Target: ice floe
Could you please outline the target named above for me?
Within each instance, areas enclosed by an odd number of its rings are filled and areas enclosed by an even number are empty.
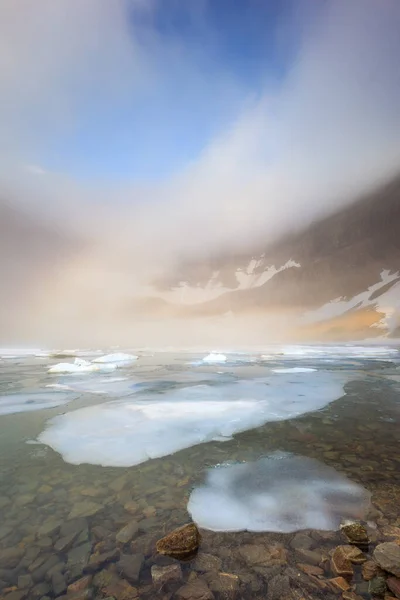
[[[223,363],[227,361],[227,356],[221,353],[212,352],[202,359],[203,364],[204,363]]]
[[[308,373],[317,371],[318,370],[313,368],[299,367],[291,367],[293,368],[287,367],[289,368],[280,368],[272,369],[272,372],[277,373],[287,374],[288,373]]]
[[[115,364],[118,366],[124,366],[136,361],[138,358],[138,356],[130,354],[122,353],[111,353],[94,359],[92,362],[94,363],[109,364]]]
[[[133,399],[126,399],[80,409],[57,417],[48,422],[46,429],[39,437],[40,441],[50,446],[62,455],[65,461],[75,464],[87,463],[108,466],[132,466],[153,458],[158,458],[207,441],[230,439],[234,434],[260,426],[268,422],[288,419],[322,408],[344,394],[345,376],[327,372],[317,372],[311,377],[307,374],[272,375],[268,378],[220,385],[196,385],[162,393],[139,393]]]
[[[65,383],[48,384],[46,387],[51,389],[66,390],[82,393],[87,393],[112,396],[118,397],[135,394],[135,388],[136,382],[125,377],[116,377],[100,378],[96,377],[96,378],[85,379],[77,381],[74,377],[72,382]]]
[[[197,488],[191,494],[188,505],[188,511],[194,520],[200,527],[215,531],[250,531],[291,532],[305,529],[338,530],[342,521],[349,519],[363,518],[369,505],[370,495],[366,490],[329,467],[318,461],[310,458],[281,453],[275,453],[256,462],[221,466],[207,471],[205,485]]]
[[[41,392],[37,392],[21,393],[17,393],[0,396],[0,415],[6,415],[16,413],[36,411],[46,409],[54,408],[68,403],[76,398],[76,394],[64,393],[57,391],[47,391]]]
[[[66,373],[73,374],[90,373],[97,372],[112,371],[116,369],[118,365],[114,363],[95,364],[83,359],[76,358],[74,363],[58,363],[49,368],[48,373],[53,374],[57,374]]]

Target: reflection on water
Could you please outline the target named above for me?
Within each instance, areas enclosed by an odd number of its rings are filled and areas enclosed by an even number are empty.
[[[400,539],[400,459],[399,436],[400,406],[395,364],[392,357],[380,357],[379,361],[352,356],[350,361],[345,355],[323,367],[339,378],[345,373],[345,396],[328,404],[324,400],[310,412],[297,417],[278,420],[238,434],[224,442],[210,441],[186,448],[176,453],[127,468],[68,464],[48,446],[24,443],[36,439],[46,428],[48,420],[62,413],[114,401],[116,397],[103,391],[113,383],[101,383],[101,389],[88,389],[84,383],[64,377],[61,384],[74,386],[70,402],[54,408],[2,416],[0,423],[0,506],[3,518],[0,527],[0,584],[4,598],[10,599],[63,597],[71,585],[67,597],[88,598],[88,588],[94,598],[205,598],[339,598],[343,592],[331,580],[337,578],[328,556],[330,551],[344,542],[342,533],[318,530],[319,521],[300,533],[218,533],[204,529],[197,559],[183,563],[160,582],[153,567],[173,565],[177,561],[155,554],[155,542],[168,532],[191,520],[186,508],[192,490],[203,484],[206,470],[219,464],[257,461],[277,451],[314,459],[367,489],[373,495],[367,525],[370,541],[369,556],[377,542]],[[116,387],[133,380],[132,395],[123,396],[134,403],[139,389],[150,393],[149,401],[188,386],[208,385],[211,389],[233,385],[232,381],[268,378],[271,369],[316,368],[317,372],[275,373],[274,377],[281,378],[281,403],[291,400],[291,387],[298,385],[299,377],[311,379],[321,373],[323,358],[309,357],[301,360],[279,356],[249,363],[241,356],[240,363],[196,368],[187,364],[202,357],[156,355],[118,372]],[[2,361],[0,368],[1,394],[30,393],[61,382],[59,378],[45,374],[50,360],[33,358]],[[371,598],[361,565],[353,565],[354,574],[346,579],[360,597]],[[171,434],[176,435],[175,420],[171,422]],[[118,434],[111,443],[118,445]],[[307,478],[302,477],[306,490]]]

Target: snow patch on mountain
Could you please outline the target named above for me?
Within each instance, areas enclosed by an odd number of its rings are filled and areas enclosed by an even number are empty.
[[[383,270],[380,275],[381,281],[371,286],[365,291],[351,298],[347,299],[343,297],[338,298],[326,304],[315,310],[310,311],[304,314],[301,320],[303,324],[311,324],[329,320],[340,316],[349,311],[362,309],[372,307],[378,312],[384,315],[380,321],[373,326],[386,330],[390,333],[396,329],[400,313],[400,289],[399,272],[391,274],[389,270]],[[392,285],[384,292],[383,289],[392,283]],[[380,295],[379,290],[383,290]]]
[[[292,259],[288,260],[285,264],[278,268],[272,265],[263,268],[265,261],[264,254],[257,258],[252,258],[246,267],[238,267],[234,273],[237,285],[232,287],[228,287],[224,286],[221,280],[221,272],[217,270],[212,272],[211,276],[207,283],[203,286],[190,284],[186,281],[181,281],[176,287],[172,288],[169,292],[162,294],[162,298],[171,302],[181,304],[192,304],[210,301],[217,298],[225,293],[240,290],[245,290],[262,286],[271,279],[278,273],[289,268],[299,268],[301,265]]]

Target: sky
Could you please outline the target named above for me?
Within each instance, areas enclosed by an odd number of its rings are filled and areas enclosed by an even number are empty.
[[[115,0],[111,2],[57,0],[2,0],[0,4],[0,201],[31,216],[36,222],[56,233],[49,255],[57,256],[71,242],[75,250],[59,265],[57,278],[46,279],[46,257],[25,268],[37,275],[32,287],[42,306],[73,304],[75,317],[106,280],[113,282],[107,292],[116,306],[123,297],[148,294],[151,279],[173,269],[183,259],[206,260],[213,254],[234,249],[249,250],[256,240],[272,240],[340,208],[368,189],[398,172],[400,157],[400,37],[400,5],[398,0],[283,0]],[[7,273],[12,272],[13,260],[9,255]]]

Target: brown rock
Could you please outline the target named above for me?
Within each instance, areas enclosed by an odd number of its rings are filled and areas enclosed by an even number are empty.
[[[197,527],[194,523],[190,523],[173,531],[156,543],[156,548],[158,553],[180,559],[188,559],[196,553],[198,549],[200,541],[200,534]]]
[[[117,532],[116,537],[116,541],[121,544],[126,544],[133,540],[137,534],[139,530],[139,526],[136,521],[132,521]]]
[[[210,571],[220,571],[222,567],[222,560],[218,557],[207,553],[199,552],[196,558],[193,562],[192,567],[195,571],[205,572]]]
[[[353,567],[351,562],[345,550],[346,546],[339,546],[332,552],[331,562],[331,566],[332,570],[335,574],[339,576],[350,577],[353,575]]]
[[[238,548],[238,552],[242,559],[251,566],[257,565],[268,566],[283,565],[287,563],[287,553],[284,547],[280,544],[275,544],[270,546],[266,546],[259,544],[245,544]]]
[[[363,578],[365,581],[369,581],[375,577],[378,573],[380,570],[378,566],[374,561],[370,560],[369,560],[363,564],[361,569]]]
[[[342,577],[336,577],[338,578],[330,579],[329,581],[334,587],[342,591],[348,591],[351,587],[351,585]]]
[[[368,545],[369,541],[368,533],[366,527],[360,523],[355,522],[341,527],[341,531],[344,535],[350,544],[358,545],[363,546]]]
[[[210,588],[212,592],[218,593],[218,597],[224,600],[234,600],[236,597],[239,589],[240,583],[240,578],[236,575],[222,572],[214,575],[208,583]]]
[[[321,576],[324,574],[324,570],[317,566],[310,565],[301,563],[300,563],[296,566],[308,575],[314,576],[319,577],[317,576]]]
[[[198,578],[193,581],[189,583],[178,589],[175,595],[176,598],[180,600],[214,600],[214,594],[213,594],[204,580]]]
[[[393,593],[396,598],[400,598],[400,579],[399,579],[395,577],[389,577],[386,582],[387,586],[392,593]]]
[[[382,528],[382,534],[386,537],[392,538],[396,538],[400,540],[400,527],[390,526],[392,525],[387,525]]]
[[[112,597],[118,598],[118,600],[136,600],[138,593],[137,589],[129,584],[126,580],[120,579],[116,573],[104,569],[96,574],[93,580],[94,585],[99,589],[103,597],[111,596]]]
[[[68,594],[72,594],[84,591],[85,590],[90,586],[92,581],[92,577],[91,575],[87,575],[76,581],[70,584],[67,589],[68,593]]]
[[[170,581],[182,581],[182,572],[181,568],[179,564],[172,564],[164,567],[156,565],[151,566],[151,573],[153,584],[161,586]]]
[[[355,593],[356,592],[348,591],[344,591],[342,595],[343,600],[363,600],[363,598]]]
[[[400,577],[400,546],[393,542],[386,542],[378,545],[375,549],[373,554],[374,558],[380,567],[384,570],[396,576],[396,577]]]
[[[321,553],[317,551],[303,549],[297,548],[295,551],[297,558],[307,563],[317,566],[319,566],[323,559]]]

